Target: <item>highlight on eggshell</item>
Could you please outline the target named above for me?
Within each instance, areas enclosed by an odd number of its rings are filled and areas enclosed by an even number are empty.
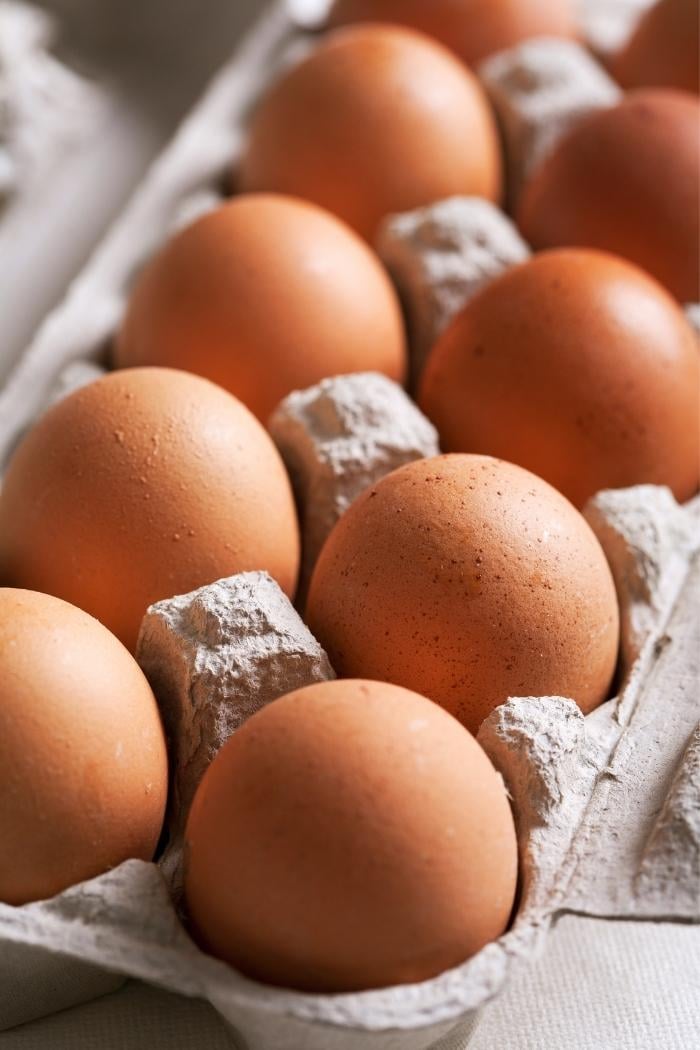
[[[308,686],[268,704],[244,724],[218,753],[199,785],[188,820],[185,853],[185,905],[195,937],[207,950],[252,977],[270,984],[316,992],[341,992],[423,981],[463,962],[505,931],[513,908],[517,876],[517,842],[504,783],[477,742],[453,717],[417,693],[378,681],[337,680]]]
[[[583,246],[610,251],[635,263],[660,281],[681,303],[697,302],[700,293],[700,98],[681,91],[648,88],[627,93],[617,105],[593,112],[575,123],[534,171],[520,198],[517,221],[524,238],[536,249],[566,246]]]
[[[396,23],[422,32],[446,46],[470,66],[475,66],[492,54],[513,47],[526,40],[536,37],[576,39],[579,34],[576,12],[572,0],[335,0],[329,15],[329,25],[333,27],[369,22]]]
[[[681,503],[696,494],[700,480],[700,362],[696,337],[680,306],[657,281],[624,259],[589,249],[562,249],[544,252],[502,274],[476,294],[439,339],[430,355],[419,386],[419,404],[438,430],[443,451],[483,453],[512,461],[545,479],[579,507],[600,490],[646,484],[668,486]]]
[[[94,618],[60,599],[25,590],[0,587],[0,677],[3,686],[0,707],[0,902],[16,905],[50,897],[79,882],[98,876],[128,859],[151,860],[159,838],[167,797],[168,769],[165,742],[156,702],[145,676],[125,647]]]
[[[362,677],[401,684],[438,702],[475,734],[485,717],[498,705],[516,696],[560,696],[574,699],[585,714],[608,698],[618,654],[619,615],[614,582],[601,546],[584,518],[561,494],[537,476],[512,464],[486,456],[453,454],[408,463],[365,490],[338,521],[322,549],[311,580],[305,618],[340,677]]]
[[[404,211],[456,194],[473,195],[496,201],[501,197],[502,167],[500,143],[495,121],[484,92],[475,76],[445,48],[424,35],[401,27],[368,25],[339,30],[325,38],[309,56],[273,82],[254,112],[239,171],[240,187],[246,191],[274,191],[312,200],[344,220],[371,243],[381,220],[389,213]]]
[[[94,615],[133,651],[142,617],[151,603],[244,570],[267,570],[290,597],[296,589],[300,552],[299,530],[292,490],[284,465],[267,432],[239,400],[206,380],[180,371],[155,368],[116,371],[74,392],[49,410],[25,436],[12,457],[0,495],[0,583],[54,594]]]
[[[115,361],[118,367],[157,366],[176,368],[202,375],[236,395],[264,424],[283,396],[333,375],[375,370],[401,383],[406,371],[405,333],[398,297],[378,258],[360,238],[336,217],[309,202],[274,194],[244,194],[206,214],[170,240],[145,267],[132,293],[116,342]]]

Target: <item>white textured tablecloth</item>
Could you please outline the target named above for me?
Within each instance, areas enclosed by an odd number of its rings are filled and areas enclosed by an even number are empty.
[[[598,920],[567,916],[553,929],[544,957],[517,976],[504,995],[487,1008],[468,1050],[700,1050],[700,926]],[[123,989],[86,1005],[13,1030],[0,1035],[0,1050],[197,1050],[239,1050],[214,1010],[201,1001],[187,1000],[130,981]],[[462,1040],[446,1038],[434,1050],[466,1050]]]

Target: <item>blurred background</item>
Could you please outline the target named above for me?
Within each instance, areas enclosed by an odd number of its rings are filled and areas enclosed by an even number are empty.
[[[29,7],[11,0],[0,0],[0,287],[0,383],[29,341],[41,320],[60,297],[147,168],[223,61],[230,55],[241,35],[265,6],[264,0],[150,0],[140,3],[117,0],[42,0]],[[45,130],[54,140],[49,151],[44,143],[34,171],[11,188],[7,154],[3,157],[3,130],[18,105],[36,114],[46,108]],[[55,62],[78,75],[69,80]],[[24,142],[24,153],[32,152],[32,142]],[[70,100],[59,106],[59,95]]]
[[[108,85],[132,111],[134,119],[156,146],[167,138],[182,115],[204,86],[210,75],[229,55],[235,41],[265,5],[263,0],[150,0],[144,3],[125,3],[121,0],[39,0],[37,6],[56,18],[58,29],[55,54],[72,67]]]
[[[53,0],[0,0],[0,361],[0,384],[30,341],[42,319],[60,301],[68,285],[202,90],[267,4],[263,0]],[[589,34],[604,49],[612,47],[651,0],[578,0]],[[24,146],[37,170],[12,173],[12,154],[7,148],[8,124],[17,108],[28,118]],[[324,9],[326,0],[292,0],[295,11],[311,14]]]

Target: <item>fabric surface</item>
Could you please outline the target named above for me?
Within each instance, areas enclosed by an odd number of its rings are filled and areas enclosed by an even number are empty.
[[[488,1006],[468,1046],[468,1050],[700,1050],[700,926],[598,920],[570,916],[562,918],[551,934],[543,957],[519,972],[502,997]],[[212,1050],[239,1050],[214,1010],[203,1002],[185,999],[132,982],[116,993],[0,1035],[0,1050]],[[434,1050],[467,1050],[463,1038],[448,1037],[435,1046]]]

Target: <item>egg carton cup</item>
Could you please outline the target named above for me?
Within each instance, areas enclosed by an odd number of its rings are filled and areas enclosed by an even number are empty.
[[[329,378],[306,390],[293,392],[282,401],[269,420],[269,430],[282,456],[293,484],[299,510],[302,536],[302,561],[297,603],[303,607],[314,564],[326,539],[336,522],[357,496],[381,477],[414,459],[433,456],[439,453],[438,435],[435,429],[400,386],[378,373],[361,373]]]
[[[622,612],[621,688],[619,695],[585,718],[573,701],[560,697],[512,698],[495,710],[483,724],[477,737],[504,778],[513,803],[520,854],[521,899],[512,929],[463,965],[424,983],[353,994],[316,996],[275,989],[253,982],[197,950],[178,915],[168,868],[169,849],[160,865],[132,861],[46,901],[17,908],[0,904],[0,1028],[35,1017],[38,1005],[50,1009],[107,990],[128,975],[177,993],[205,998],[218,1010],[247,1050],[423,1050],[459,1033],[466,1047],[482,1007],[503,989],[514,969],[538,955],[551,925],[562,913],[689,922],[700,922],[700,702],[697,692],[700,628],[695,612],[700,588],[700,501],[679,508],[666,488],[644,487],[600,493],[587,508],[587,517],[603,545],[615,576]],[[185,806],[209,760],[246,717],[287,689],[333,677],[327,658],[277,586],[263,573],[246,573],[157,604],[145,616],[137,654],[158,695],[171,739],[177,802]],[[181,809],[174,815],[176,836],[183,820]],[[54,998],[35,1002],[48,986]]]
[[[567,911],[585,915],[700,922],[700,733],[698,588],[699,501],[680,508],[666,489],[643,487],[599,494],[585,511],[613,569],[623,616],[618,695],[585,718],[566,697],[512,698],[485,721],[478,738],[501,773],[512,797],[520,852],[520,901],[512,927],[503,937],[454,970],[420,984],[346,995],[306,995],[259,985],[198,950],[179,916],[183,816],[204,768],[240,721],[283,692],[334,675],[326,656],[285,597],[265,574],[244,574],[153,605],[143,622],[137,655],[158,696],[170,738],[173,788],[168,816],[170,843],[158,864],[133,861],[44,902],[0,909],[0,1030],[107,992],[132,976],[184,995],[204,997],[220,1012],[246,1050],[422,1050],[459,1037],[466,1047],[484,1005],[502,990],[513,971],[537,956],[554,921]],[[272,75],[309,47],[309,37],[294,26],[285,7],[277,5],[264,17],[191,115],[58,309],[50,315],[0,396],[0,462],[45,405],[101,373],[135,273],[172,231],[221,200],[244,139],[248,113]],[[306,574],[332,523],[362,488],[405,461],[436,452],[435,432],[401,389],[381,376],[337,377],[284,399],[270,426],[290,472],[300,502]],[[387,220],[379,245],[407,308],[415,375],[424,348],[479,287],[529,252],[503,215],[482,202],[458,199]]]

